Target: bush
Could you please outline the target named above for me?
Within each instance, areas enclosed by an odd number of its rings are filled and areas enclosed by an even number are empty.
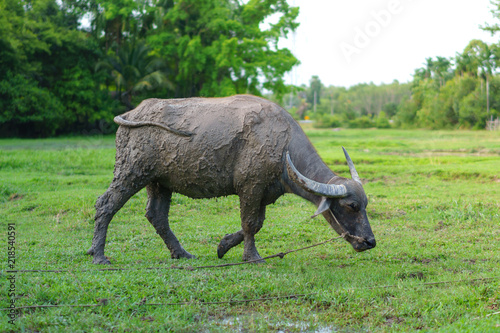
[[[0,82],[0,136],[7,137],[15,136],[20,137],[42,137],[53,136],[57,134],[86,132],[102,125],[103,121],[111,125],[117,105],[105,90],[100,89],[93,74],[88,71],[75,67],[64,71],[62,78],[50,89],[42,86],[33,78],[20,74],[7,73],[6,77]],[[113,126],[108,130],[114,130]]]
[[[326,114],[320,114],[314,118],[315,122],[314,121],[313,127],[318,128],[331,128],[340,127],[342,124],[340,117],[334,115]]]
[[[394,118],[396,127],[407,128],[405,129],[413,128],[417,128],[417,123],[416,117],[418,109],[417,103],[413,100],[407,100],[401,103],[397,113]]]
[[[54,134],[64,121],[64,107],[57,97],[48,90],[39,86],[37,81],[19,74],[15,75],[9,72],[4,80],[0,81],[0,127],[2,136],[50,136]]]
[[[377,117],[375,122],[375,126],[378,128],[390,128],[391,126],[385,112],[383,111],[381,111]]]
[[[369,116],[365,115],[355,119],[351,120],[348,121],[348,127],[351,128],[368,128],[375,127],[375,122]]]
[[[64,128],[61,128],[61,132],[70,133],[76,133],[93,129],[99,121],[104,121],[108,123],[113,123],[113,119],[115,115],[114,110],[118,111],[119,105],[118,101],[111,98],[107,90],[101,90],[98,83],[99,77],[85,69],[81,69],[79,66],[64,70],[62,77],[55,85],[53,89],[65,107],[65,120]]]

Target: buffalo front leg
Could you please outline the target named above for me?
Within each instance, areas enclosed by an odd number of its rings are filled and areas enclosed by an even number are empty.
[[[218,259],[222,259],[225,254],[232,248],[238,245],[244,241],[244,234],[243,230],[238,230],[240,231],[230,234],[226,234],[220,242],[217,249]],[[259,213],[259,224],[261,228],[265,217],[265,206],[261,206]]]
[[[244,236],[243,229],[239,231],[231,234],[226,234],[220,242],[217,249],[217,254],[219,259],[222,259],[225,254],[232,248],[235,246],[239,245],[244,240]]]
[[[146,216],[149,221],[154,227],[170,251],[172,259],[186,258],[190,259],[195,257],[184,249],[172,231],[169,226],[168,215],[172,196],[172,192],[155,181],[147,186],[148,202],[146,210]]]
[[[257,251],[255,244],[255,235],[262,227],[265,216],[265,206],[260,206],[260,200],[245,200],[240,197],[240,204],[241,220],[243,236],[244,246],[243,261],[252,261],[257,260],[257,262],[264,262],[264,261]]]
[[[121,180],[115,178],[105,193],[97,199],[95,206],[96,210],[94,232],[91,248],[87,252],[88,255],[93,255],[93,264],[110,264],[110,261],[105,257],[104,252],[105,245],[108,227],[110,222],[113,217],[123,206],[130,198],[146,185],[141,181],[136,179],[123,177]]]

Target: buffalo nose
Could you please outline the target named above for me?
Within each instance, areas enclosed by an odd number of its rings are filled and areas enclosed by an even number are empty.
[[[369,247],[370,248],[374,248],[376,245],[376,241],[373,237],[372,239],[365,240],[365,242]]]

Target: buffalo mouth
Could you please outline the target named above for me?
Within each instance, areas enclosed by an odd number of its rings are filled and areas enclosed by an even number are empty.
[[[353,248],[356,252],[361,252],[372,249],[376,246],[376,242],[374,238],[370,239],[367,239],[369,240],[364,239],[361,241],[357,239],[351,242],[350,242]]]

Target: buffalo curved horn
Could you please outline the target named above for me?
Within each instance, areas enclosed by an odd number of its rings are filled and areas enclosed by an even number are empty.
[[[287,162],[287,170],[289,175],[291,179],[305,190],[316,195],[325,197],[330,198],[339,198],[347,196],[347,190],[344,185],[326,184],[320,183],[310,179],[304,176],[296,169],[291,160],[289,153],[287,152],[286,156]]]
[[[343,150],[347,161],[352,179],[362,185],[361,179],[360,178],[354,166],[354,164],[352,160],[344,147],[342,147]]]

